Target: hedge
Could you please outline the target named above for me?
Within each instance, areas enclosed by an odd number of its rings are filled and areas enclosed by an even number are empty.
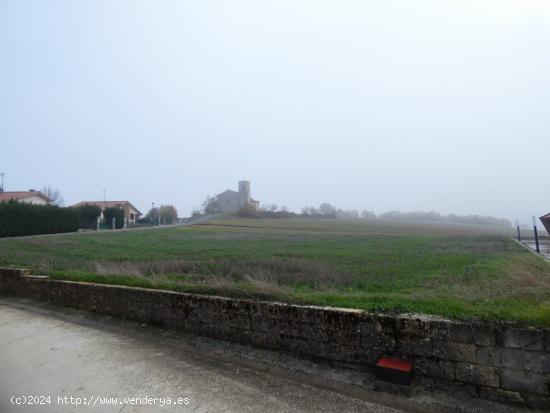
[[[80,223],[80,228],[85,229],[97,229],[97,220],[101,214],[101,210],[99,206],[91,204],[86,204],[76,207],[71,207],[76,210],[78,214]]]
[[[0,237],[6,237],[32,235],[56,233],[74,232],[79,230],[79,219],[78,212],[74,209],[70,208],[66,208],[50,205],[37,205],[11,200],[7,202],[0,202]]]
[[[119,229],[123,228],[125,218],[123,209],[116,207],[110,207],[103,210],[104,221],[108,226],[112,226],[112,219],[115,218],[115,229]]]

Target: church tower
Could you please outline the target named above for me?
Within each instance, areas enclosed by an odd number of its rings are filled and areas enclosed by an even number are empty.
[[[239,196],[239,203],[240,207],[244,206],[245,205],[249,205],[251,201],[250,181],[243,180],[238,182]]]

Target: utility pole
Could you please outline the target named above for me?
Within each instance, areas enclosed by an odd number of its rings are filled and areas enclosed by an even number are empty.
[[[106,189],[103,189],[103,193],[104,197],[103,195],[104,201],[104,205],[106,201]]]
[[[532,217],[533,221],[534,232],[536,247],[536,252],[539,253],[540,253],[539,244],[538,233],[536,224],[536,220],[535,216]]]
[[[521,242],[521,237],[519,221],[518,219],[516,222],[517,229],[517,233],[518,241]]]
[[[0,188],[0,192],[4,192],[4,173],[2,173],[4,172],[0,173],[1,181]]]

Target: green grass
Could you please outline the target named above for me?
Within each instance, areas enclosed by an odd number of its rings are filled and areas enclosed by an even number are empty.
[[[269,220],[222,218],[204,225],[185,227],[109,233],[89,233],[0,240],[0,265],[14,265],[33,268],[37,273],[48,273],[52,278],[126,285],[200,293],[362,309],[436,314],[453,318],[474,318],[518,321],[550,326],[550,265],[512,242],[506,229],[450,224],[348,221],[299,219]]]

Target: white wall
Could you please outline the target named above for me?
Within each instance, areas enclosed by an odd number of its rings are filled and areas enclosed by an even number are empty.
[[[33,196],[21,199],[18,200],[21,202],[26,203],[30,203],[35,204],[44,205],[48,204],[48,202],[39,196],[33,195]]]

